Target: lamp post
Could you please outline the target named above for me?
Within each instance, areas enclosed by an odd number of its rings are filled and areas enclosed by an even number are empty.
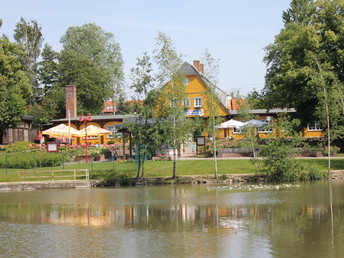
[[[88,139],[86,127],[87,127],[87,122],[92,121],[92,118],[90,114],[85,115],[83,114],[82,113],[79,119],[79,121],[80,121],[84,123],[85,135],[86,151],[86,163],[90,162],[89,161],[88,150]]]

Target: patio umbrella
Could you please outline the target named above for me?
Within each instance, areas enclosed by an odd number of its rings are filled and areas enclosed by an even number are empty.
[[[112,134],[112,132],[108,130],[92,125],[86,126],[87,136],[96,136],[101,135]],[[85,130],[85,128],[84,128],[80,130],[80,136],[84,136],[86,135]]]
[[[245,123],[242,122],[237,120],[231,119],[229,120],[224,122],[220,124],[218,128],[236,128],[245,126]]]
[[[69,132],[71,136],[80,136],[80,131],[72,127],[66,126],[65,124],[61,124],[56,126],[55,126],[46,130],[42,132],[42,134],[47,135],[52,138],[61,138],[61,137],[69,135]]]

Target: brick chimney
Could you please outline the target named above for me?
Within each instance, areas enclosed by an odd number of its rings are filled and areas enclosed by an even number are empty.
[[[200,63],[199,70],[199,71],[203,76],[204,74],[204,64]]]
[[[70,110],[70,117],[77,117],[77,107],[76,90],[76,86],[74,85],[67,85],[65,86],[66,94],[66,119],[68,116],[68,110]]]
[[[198,70],[199,74],[200,72],[203,76],[204,72],[204,64],[202,64],[201,65],[200,60],[194,60],[193,63],[194,67]]]

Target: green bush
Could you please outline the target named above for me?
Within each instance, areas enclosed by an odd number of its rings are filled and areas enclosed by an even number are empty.
[[[31,146],[30,146],[32,143],[24,141],[18,141],[4,147],[4,149],[8,152],[19,152],[24,151],[31,150]]]
[[[314,180],[318,180],[322,179],[327,176],[325,175],[328,174],[324,171],[320,171],[319,169],[312,167],[311,168],[307,168],[309,169],[307,170],[302,171],[299,175],[299,180],[304,181]]]
[[[340,148],[336,146],[330,146],[330,154],[331,156],[338,153],[340,150]],[[328,146],[324,146],[322,151],[323,155],[328,156]]]
[[[36,167],[53,167],[58,166],[62,164],[62,157],[60,153],[55,153],[39,152],[35,154],[36,153],[24,153],[26,152],[18,154],[16,153],[1,153],[0,158],[0,166],[1,168],[5,168],[7,164],[8,169],[9,168],[28,169]],[[7,160],[6,158],[7,155]],[[36,160],[36,165],[35,163]]]

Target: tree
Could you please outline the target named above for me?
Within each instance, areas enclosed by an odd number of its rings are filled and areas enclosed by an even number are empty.
[[[46,43],[41,54],[42,58],[42,61],[38,63],[38,78],[41,85],[43,85],[43,96],[47,94],[49,91],[58,81],[59,74],[58,73],[58,63],[59,53],[53,50],[52,47],[47,44]]]
[[[110,79],[109,77],[109,73],[101,67],[87,58],[86,56],[79,54],[72,50],[64,50],[60,53],[58,71],[60,75],[58,87],[63,87],[70,84],[77,85],[77,92],[78,106],[77,108],[79,112],[84,113],[99,114],[103,108],[104,103],[104,99],[111,95],[111,90],[108,83]]]
[[[120,45],[116,42],[113,34],[105,31],[100,27],[93,23],[88,23],[81,26],[75,26],[69,27],[64,35],[62,36],[60,41],[63,45],[63,49],[73,51],[79,55],[83,56],[108,74],[105,86],[112,92],[114,92],[118,95],[122,92],[123,80],[124,76],[123,71],[123,63]],[[106,92],[105,98],[110,93]]]
[[[40,54],[43,40],[43,37],[41,32],[41,28],[35,20],[28,22],[22,18],[20,20],[16,25],[15,29],[14,38],[18,44],[23,46],[25,50],[25,58],[23,64],[23,68],[28,72],[33,90],[33,94],[32,98],[31,103],[39,99],[41,94],[39,86],[37,79],[37,60]]]
[[[159,119],[153,115],[155,115],[157,94],[154,94],[156,91],[154,83],[154,78],[152,74],[152,64],[147,53],[144,53],[143,58],[137,58],[137,62],[136,67],[131,69],[131,76],[132,84],[131,88],[134,89],[135,94],[134,101],[140,105],[134,106],[135,110],[133,111],[137,114],[137,118],[129,124],[129,131],[134,135],[138,153],[137,154],[138,159],[137,174],[137,178],[144,176],[144,164],[145,158],[157,148],[161,142],[161,136],[159,124]]]
[[[256,125],[252,125],[248,124],[242,128],[240,128],[244,136],[243,146],[251,149],[254,156],[250,159],[255,166],[255,171],[257,175],[258,173],[258,155],[257,150],[259,143],[259,134]],[[253,104],[250,99],[246,99],[240,103],[238,111],[240,119],[241,120],[248,121],[252,119],[256,119],[257,117],[249,111],[253,108],[251,107],[256,103],[254,100]],[[242,98],[241,96],[240,99]]]
[[[26,99],[31,95],[31,89],[28,76],[22,69],[21,59],[24,55],[24,51],[22,47],[10,42],[7,37],[4,36],[0,38],[0,94],[1,98],[0,105],[0,142],[2,139],[3,131],[9,127],[16,127],[21,121],[21,119],[25,113]]]
[[[329,126],[324,118],[326,111],[324,101],[323,86],[326,85],[327,103],[338,103],[338,105],[330,105],[331,129],[334,133],[332,139],[344,139],[342,134],[344,122],[343,116],[344,112],[343,104],[344,94],[344,61],[342,57],[344,49],[344,32],[341,27],[344,14],[344,0],[325,1],[319,0],[293,0],[288,10],[283,13],[284,27],[276,37],[274,43],[266,47],[266,55],[264,59],[268,66],[264,91],[264,98],[271,106],[294,107],[297,111],[297,115],[301,120],[302,126],[306,126],[308,122],[322,121],[325,129]],[[324,80],[319,80],[320,69],[327,74]],[[315,62],[314,55],[317,61]]]
[[[272,125],[275,133],[265,140],[265,144],[261,148],[260,154],[263,158],[263,163],[266,168],[269,181],[283,181],[281,182],[295,181],[299,179],[301,173],[304,169],[298,160],[295,159],[295,155],[300,152],[296,149],[301,145],[301,139],[296,129],[298,125],[299,121],[295,120],[290,121],[286,116],[282,115],[276,119]]]
[[[327,126],[327,130],[328,170],[328,174],[330,174],[331,164],[331,139],[333,134],[337,136],[343,136],[343,125],[338,125],[338,122],[343,121],[342,117],[344,114],[344,106],[343,95],[340,89],[338,81],[333,72],[323,69],[322,65],[326,68],[327,64],[320,64],[319,60],[315,54],[310,52],[309,55],[314,61],[314,65],[316,69],[316,73],[312,75],[312,80],[310,81],[315,89],[319,100],[319,104],[317,112],[317,117]],[[331,132],[332,124],[335,128],[340,129],[339,133]]]
[[[157,105],[159,109],[159,115],[166,117],[165,123],[166,141],[173,149],[173,178],[177,178],[177,152],[181,147],[181,146],[188,136],[188,126],[185,120],[184,108],[182,104],[186,97],[185,86],[185,76],[180,69],[182,65],[182,56],[176,50],[170,38],[166,35],[160,32],[159,32],[156,39],[158,48],[154,50],[156,63],[159,71],[157,75],[157,79],[162,87],[159,91],[159,102]]]
[[[330,169],[330,152],[332,139],[343,139],[344,118],[344,61],[341,57],[344,51],[342,21],[344,14],[344,2],[340,0],[329,1],[299,0],[293,0],[288,10],[283,13],[284,28],[276,38],[274,43],[266,47],[267,53],[265,60],[269,66],[266,77],[265,98],[272,104],[296,108],[304,127],[307,122],[320,121],[326,130],[328,154],[328,173]]]
[[[218,78],[219,70],[219,59],[215,59],[211,54],[207,48],[206,48],[201,59],[204,64],[205,69],[204,73],[209,91],[206,94],[206,102],[207,110],[209,114],[210,118],[208,122],[209,130],[213,136],[212,138],[214,153],[214,175],[216,179],[218,175],[217,154],[216,133],[217,129],[216,125],[220,122],[217,118],[218,111],[218,107],[214,103],[218,102],[219,99],[216,93],[216,86],[219,82]]]

